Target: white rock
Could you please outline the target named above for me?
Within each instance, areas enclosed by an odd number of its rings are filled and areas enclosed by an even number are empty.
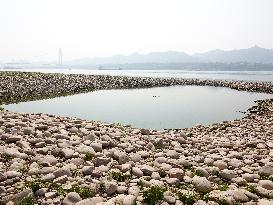
[[[171,158],[178,159],[179,157],[179,153],[174,150],[171,150],[167,151],[166,155]]]
[[[126,195],[123,200],[123,205],[134,205],[136,201],[136,196],[134,195]]]
[[[136,196],[138,196],[140,192],[140,190],[138,186],[131,186],[130,188],[129,186],[128,193],[128,194]]]
[[[257,205],[273,205],[273,200],[261,199],[259,199]]]
[[[273,190],[273,182],[270,180],[260,180],[258,184],[260,186],[268,190]]]
[[[249,199],[245,193],[243,193],[245,192],[239,189],[234,189],[236,190],[229,190],[225,192],[229,193],[227,194],[233,197],[236,201],[237,202],[248,202],[249,200]]]
[[[218,160],[213,163],[214,166],[219,168],[220,170],[227,169],[228,165],[227,167],[227,163],[221,160]]]
[[[241,176],[248,182],[253,182],[255,178],[255,175],[253,174],[246,173]]]
[[[23,175],[19,172],[15,171],[7,171],[5,174],[6,177],[9,178],[13,178],[20,177]]]
[[[53,173],[56,178],[63,176],[68,176],[68,177],[72,176],[72,174],[69,168],[67,167],[62,167],[64,168],[60,168]]]
[[[13,143],[19,141],[23,139],[22,136],[16,135],[12,135],[6,139],[6,142],[9,143]]]
[[[232,170],[225,169],[220,171],[220,176],[225,179],[230,180],[235,177],[234,171]]]
[[[72,205],[82,200],[82,199],[78,193],[74,192],[71,192],[67,194],[62,203],[64,205]]]
[[[55,192],[48,192],[46,193],[45,194],[45,198],[48,199],[52,199],[56,197],[57,195],[57,193]]]
[[[119,163],[122,164],[127,163],[130,159],[127,153],[124,152],[125,153],[121,152],[123,153],[120,153],[119,158]]]
[[[67,148],[63,148],[62,151],[62,153],[66,159],[68,159],[72,157],[74,153],[74,150]]]
[[[180,180],[182,180],[184,176],[184,171],[182,169],[178,168],[171,168],[168,172],[170,178],[176,178]]]
[[[101,152],[102,150],[102,144],[100,143],[91,143],[90,145],[94,150],[96,152]]]
[[[81,172],[85,175],[91,175],[95,168],[93,167],[95,166],[84,166],[81,170]]]
[[[85,199],[80,201],[75,204],[76,205],[98,205],[100,203],[105,201],[106,200],[102,197],[93,197],[89,199]]]
[[[211,183],[204,177],[194,176],[192,181],[198,191],[205,193],[206,193],[210,192],[212,187],[211,188]]]
[[[127,187],[125,186],[118,186],[117,189],[117,193],[119,194],[123,194],[127,191]]]
[[[58,159],[56,158],[52,155],[46,155],[45,157],[39,160],[40,165],[41,164],[44,164],[52,166],[56,165],[58,163]]]
[[[114,182],[112,182],[108,181],[104,183],[105,187],[105,191],[107,195],[111,195],[115,193],[117,189],[117,184]]]
[[[260,169],[259,172],[261,174],[267,176],[269,176],[273,174],[273,165],[266,165]]]
[[[160,180],[161,178],[159,173],[157,172],[153,172],[151,176],[152,179]]]
[[[141,156],[138,154],[131,154],[130,157],[133,162],[137,162],[141,161]]]
[[[94,161],[94,165],[97,167],[102,166],[100,165],[105,165],[105,166],[112,160],[110,158],[102,157],[96,157]]]
[[[140,168],[136,167],[133,167],[132,170],[132,174],[138,177],[142,177],[143,175],[143,173]]]
[[[142,165],[140,169],[141,169],[142,172],[146,175],[150,175],[156,170],[154,168],[148,165]]]
[[[68,179],[69,178],[65,175],[66,176],[62,176],[57,178],[52,182],[57,183],[58,183],[62,184],[66,182]]]

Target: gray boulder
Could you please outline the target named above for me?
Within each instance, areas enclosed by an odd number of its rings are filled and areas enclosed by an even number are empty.
[[[64,205],[71,205],[76,203],[82,200],[82,199],[78,193],[75,192],[71,192],[67,194],[62,203]]]
[[[114,182],[106,181],[104,185],[105,185],[105,191],[107,195],[111,195],[115,193],[117,189],[117,187],[118,187],[116,183]]]
[[[212,187],[211,188],[211,183],[204,177],[194,176],[192,181],[198,191],[205,193],[206,193],[210,192]]]
[[[259,172],[261,175],[269,176],[273,174],[273,165],[266,165],[260,169]]]
[[[69,168],[68,167],[65,167],[61,168],[57,170],[53,173],[56,179],[57,178],[62,176],[66,176],[65,175],[69,177],[73,175],[72,174]]]

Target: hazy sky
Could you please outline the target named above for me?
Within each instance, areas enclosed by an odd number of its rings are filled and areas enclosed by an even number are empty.
[[[256,44],[266,48],[273,48],[273,0],[0,0],[0,59],[5,61],[22,59],[29,60],[56,60],[58,53],[58,48],[62,47],[64,60],[87,57],[106,56],[117,54],[146,53],[152,51],[164,51],[171,50],[184,51],[189,53],[200,52],[218,48],[226,50],[251,47]]]

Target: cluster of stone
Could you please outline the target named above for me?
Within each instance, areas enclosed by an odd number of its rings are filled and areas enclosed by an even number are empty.
[[[206,126],[199,125],[191,128],[183,129],[156,130],[140,129],[125,126],[43,114],[26,114],[0,111],[0,204],[21,205],[41,204],[45,205],[56,204],[97,205],[174,204],[179,205],[183,204],[210,205],[224,204],[273,205],[273,100],[259,100],[249,111],[246,117],[239,120],[227,121]],[[210,80],[184,79],[169,78],[165,79],[116,76],[97,76],[9,72],[0,72],[0,102],[15,102],[34,98],[61,95],[100,89],[133,88],[180,85],[203,85],[229,87],[233,89],[273,93],[272,83]]]
[[[196,85],[205,86],[226,87],[239,90],[260,92],[273,93],[273,83],[269,82],[252,82],[221,80],[191,79],[169,78],[136,77],[122,76],[92,75],[74,74],[42,73],[20,72],[0,72],[0,103],[12,103],[34,99],[66,95],[103,89],[118,89],[141,88],[166,86],[181,85]]]
[[[256,112],[252,112],[242,119],[204,126],[199,125],[191,128],[175,130],[173,129],[160,131],[134,128],[125,126],[43,114],[23,114],[6,111],[0,112],[0,201],[4,204],[41,204],[45,205],[54,204],[100,205],[169,204],[195,204],[204,205],[229,204],[266,205],[273,204],[273,122],[272,101],[262,101],[255,108]]]

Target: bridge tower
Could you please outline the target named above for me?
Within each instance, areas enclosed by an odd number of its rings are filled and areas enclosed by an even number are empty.
[[[60,47],[59,49],[59,66],[63,65],[62,64],[62,51]]]

